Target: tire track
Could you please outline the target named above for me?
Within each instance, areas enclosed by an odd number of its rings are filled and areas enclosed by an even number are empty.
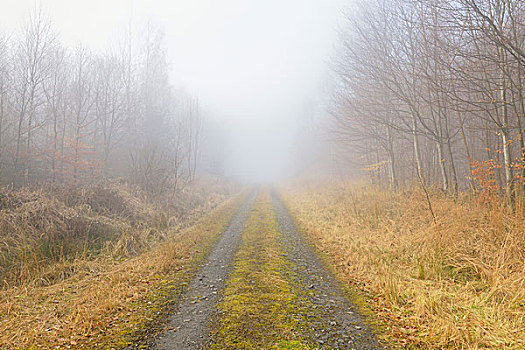
[[[276,194],[264,189],[256,200],[241,237],[242,242],[236,254],[232,272],[224,290],[223,297],[216,303],[219,310],[210,324],[210,338],[205,348],[216,350],[289,349],[305,350],[324,349],[349,349],[370,350],[383,348],[356,308],[346,297],[335,279],[331,277],[304,237],[297,231],[286,209]]]
[[[238,248],[243,230],[256,196],[256,191],[253,191],[235,215],[230,225],[212,251],[207,261],[202,267],[201,271],[197,274],[184,293],[174,315],[168,320],[168,330],[157,338],[152,349],[161,350],[170,350],[202,349],[207,340],[208,328],[208,322],[216,311],[216,304],[225,285],[231,270],[232,260]]]
[[[305,323],[303,330],[307,339],[319,349],[357,349],[362,350],[383,348],[364,319],[358,312],[357,308],[346,298],[337,281],[331,276],[306,240],[296,229],[291,217],[277,194],[272,190],[274,210],[281,234],[282,245],[286,258],[293,263],[294,268],[289,275],[292,280],[297,291],[302,297],[308,311],[306,317],[309,321]]]

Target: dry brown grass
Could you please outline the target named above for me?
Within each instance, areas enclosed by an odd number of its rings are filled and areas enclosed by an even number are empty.
[[[335,269],[340,278],[362,291],[373,310],[385,324],[384,338],[403,348],[467,349],[490,348],[525,349],[525,216],[508,216],[501,208],[488,208],[464,199],[456,201],[438,194],[431,195],[437,223],[431,220],[424,194],[416,190],[392,192],[357,184],[329,184],[308,186],[304,185],[283,189],[283,196],[298,225],[326,255],[327,260]]]
[[[0,196],[0,326],[0,349],[69,347],[98,348],[118,347],[147,333],[178,294],[196,263],[206,255],[206,250],[225,226],[238,204],[239,198],[226,202],[211,214],[207,215],[233,192],[234,188],[219,182],[199,182],[174,195],[148,200],[146,195],[124,183],[116,182],[80,187],[45,187],[36,189],[2,190]]]
[[[31,284],[40,285],[50,285],[70,276],[76,260],[86,260],[101,254],[116,257],[130,257],[138,254],[164,238],[168,228],[180,228],[207,213],[232,192],[223,185],[198,184],[186,189],[168,200],[147,201],[144,194],[123,183],[115,182],[83,187],[68,187],[64,186],[46,187],[33,190],[26,188],[16,190],[0,189],[0,289]],[[54,268],[57,263],[68,267],[69,271]]]
[[[242,199],[238,196],[220,205],[212,212],[187,229],[181,230],[172,229],[164,241],[143,253],[130,259],[116,258],[110,254],[101,254],[95,259],[78,258],[49,266],[54,274],[63,273],[69,276],[48,286],[26,283],[0,291],[0,349],[53,348],[119,348],[127,345],[129,341],[137,341],[138,337],[150,334],[153,326],[176,298],[198,264],[206,255],[209,249],[225,228]]]

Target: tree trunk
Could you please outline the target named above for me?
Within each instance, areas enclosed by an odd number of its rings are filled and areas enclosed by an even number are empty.
[[[397,186],[397,181],[395,167],[396,166],[395,161],[395,155],[393,141],[392,133],[390,127],[387,126],[388,149],[389,161],[389,169],[390,188],[391,190],[395,190]]]
[[[501,129],[501,134],[504,160],[505,188],[505,196],[510,209],[512,209],[514,200],[513,196],[514,194],[514,182],[512,164],[512,156],[510,132],[508,117],[507,89],[504,69],[503,67],[506,62],[506,54],[501,50],[500,58],[501,57],[503,58],[502,67],[500,67],[500,88],[501,110],[501,120],[502,124]]]
[[[416,166],[417,174],[419,181],[423,184],[425,184],[423,173],[419,142],[417,124],[416,116],[412,113],[412,127],[413,139],[414,155]]]
[[[438,160],[440,172],[442,183],[442,189],[445,194],[448,190],[449,185],[448,181],[448,177],[446,171],[445,164],[445,160],[443,152],[443,144],[441,140],[437,140],[436,142],[436,146],[438,154]]]
[[[472,194],[475,195],[476,193],[476,186],[474,181],[472,177],[473,168],[472,167],[472,159],[466,136],[464,129],[464,122],[460,112],[457,112],[462,139],[466,155],[468,168],[469,172],[467,177]]]

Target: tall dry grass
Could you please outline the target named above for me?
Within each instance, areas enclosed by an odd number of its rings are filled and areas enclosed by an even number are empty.
[[[430,195],[436,219],[434,224],[423,192],[416,190],[403,190],[392,192],[358,184],[328,184],[304,185],[283,189],[283,196],[298,225],[325,254],[328,263],[332,265],[340,278],[363,292],[372,308],[385,325],[384,337],[401,348],[464,349],[492,348],[497,349],[525,349],[525,215],[508,215],[504,209],[479,205],[465,198],[456,201],[440,194]]]
[[[179,193],[168,201],[146,201],[146,195],[124,183],[113,182],[85,187],[51,186],[35,189],[24,188],[16,190],[4,189],[0,190],[0,288],[27,284],[50,285],[74,274],[74,261],[91,259],[101,254],[116,257],[130,257],[138,254],[164,238],[168,229],[182,226],[206,213],[231,194],[231,190],[222,185],[197,184]],[[69,266],[65,270],[59,266]]]
[[[97,349],[123,348],[153,334],[164,314],[176,300],[196,269],[220,234],[225,228],[242,200],[242,196],[237,196],[220,204],[215,203],[214,209],[185,225],[174,225],[163,230],[161,242],[154,242],[141,236],[135,228],[133,232],[120,232],[117,237],[96,256],[86,257],[79,255],[55,262],[40,271],[38,276],[42,276],[46,271],[55,276],[63,276],[46,285],[29,280],[0,290],[0,349],[65,348]],[[147,247],[133,255],[117,253],[121,246],[140,248],[136,242],[132,244],[126,241],[141,239],[147,242]],[[124,216],[118,216],[122,221]]]

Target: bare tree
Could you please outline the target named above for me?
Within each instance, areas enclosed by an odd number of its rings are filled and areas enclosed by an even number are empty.
[[[469,186],[475,194],[479,186],[483,190],[490,184],[491,192],[499,183],[511,208],[517,191],[525,193],[524,144],[523,58],[525,9],[522,2],[502,0],[479,1],[475,0],[445,1],[376,0],[347,16],[348,28],[341,35],[341,52],[335,66],[340,88],[336,94],[332,109],[336,122],[335,133],[342,141],[350,143],[353,150],[358,152],[356,158],[364,160],[364,168],[375,171],[374,176],[387,176],[391,185],[396,177],[411,178],[400,165],[412,160],[417,178],[421,183],[438,184],[444,192],[456,194],[460,186]],[[396,159],[392,149],[407,149],[411,143],[412,152]],[[522,151],[512,151],[516,141]],[[378,167],[385,167],[385,171],[376,171]]]
[[[23,166],[25,183],[30,181],[32,141],[32,134],[35,128],[40,127],[37,120],[35,124],[37,110],[42,104],[44,100],[41,91],[41,85],[50,70],[47,57],[55,40],[55,36],[51,29],[50,21],[43,15],[43,11],[39,10],[34,12],[24,30],[24,37],[18,44],[16,57],[17,61],[15,68],[15,93],[14,100],[16,112],[18,116],[16,135],[16,148],[14,160],[14,166],[13,183],[15,184],[20,175],[20,165]]]
[[[81,184],[95,179],[103,172],[105,177],[127,177],[154,196],[171,191],[175,192],[182,186],[196,177],[204,121],[197,98],[172,89],[162,32],[148,27],[145,40],[141,44],[133,38],[129,30],[120,50],[95,53],[80,45],[73,49],[62,46],[53,31],[49,21],[38,9],[33,14],[20,36],[0,35],[0,179],[17,186],[45,181]]]

